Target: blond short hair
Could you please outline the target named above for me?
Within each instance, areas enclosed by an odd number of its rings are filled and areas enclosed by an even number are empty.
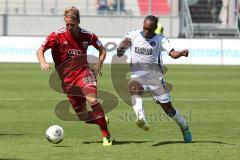
[[[79,9],[75,8],[77,7],[71,6],[73,7],[66,8],[64,14],[64,18],[68,18],[74,20],[78,20],[76,21],[80,22],[80,16]]]

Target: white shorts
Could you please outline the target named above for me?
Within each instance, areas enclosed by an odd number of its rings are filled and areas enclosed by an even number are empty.
[[[136,74],[132,74],[131,77],[131,81],[136,81],[140,83],[143,87],[145,92],[149,92],[151,94],[155,101],[159,101],[161,103],[166,103],[170,102],[170,94],[163,76],[158,77],[154,76],[140,76]]]

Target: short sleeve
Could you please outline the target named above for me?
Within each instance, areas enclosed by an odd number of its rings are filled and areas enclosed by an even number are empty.
[[[169,40],[165,37],[163,37],[161,41],[162,49],[164,51],[168,53],[168,54],[174,49],[171,44]]]
[[[102,43],[95,34],[92,34],[92,39],[90,45],[92,45],[97,49],[99,49],[103,44]]]
[[[126,38],[132,39],[133,37],[133,32],[129,32],[124,36],[124,40]]]
[[[43,43],[42,46],[44,50],[48,50],[47,49],[55,47],[57,43],[57,34],[54,32],[53,32],[48,36],[47,37]]]

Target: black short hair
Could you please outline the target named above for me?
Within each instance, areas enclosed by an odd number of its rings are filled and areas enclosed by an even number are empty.
[[[155,25],[156,27],[158,23],[158,17],[157,17],[153,15],[148,15],[144,20],[144,21],[147,20],[152,21]]]

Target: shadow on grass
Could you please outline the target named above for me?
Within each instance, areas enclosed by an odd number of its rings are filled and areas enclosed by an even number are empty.
[[[60,145],[56,145],[51,147],[62,148],[66,148],[71,146]]]
[[[114,140],[113,143],[113,145],[117,145],[132,144],[140,144],[149,142],[153,142],[151,141],[120,141]],[[98,143],[102,143],[102,141],[86,141],[82,143],[85,144],[91,144]]]
[[[194,141],[190,143],[186,143],[182,141],[162,141],[164,142],[160,142],[156,144],[151,145],[155,147],[164,145],[177,144],[187,144],[202,143],[211,143],[215,144],[230,145],[237,145],[235,144],[226,143],[219,141]]]
[[[0,132],[0,136],[23,136],[27,134],[19,134],[11,133],[7,133],[1,134]],[[1,160],[1,159],[0,158],[0,160]]]

